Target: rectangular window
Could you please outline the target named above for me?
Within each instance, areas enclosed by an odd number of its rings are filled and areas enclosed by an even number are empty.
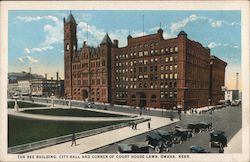
[[[170,60],[171,61],[173,61],[173,57],[171,55]]]
[[[170,74],[169,78],[170,76],[170,79],[173,79],[173,74]]]
[[[178,47],[175,47],[175,52],[178,52]]]
[[[168,74],[165,74],[165,79],[168,79]]]
[[[161,66],[161,70],[164,70],[164,66],[162,64]]]
[[[165,62],[168,62],[169,60],[169,58],[167,56],[165,59]]]
[[[177,73],[174,74],[174,79],[177,79]]]

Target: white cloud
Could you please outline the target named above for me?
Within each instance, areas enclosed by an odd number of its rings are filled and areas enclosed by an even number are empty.
[[[211,42],[208,44],[209,49],[210,48],[211,49],[221,45],[221,43]]]
[[[208,44],[208,45],[208,46],[210,49],[215,48],[219,46],[232,48],[237,49],[241,48],[237,45],[230,45],[226,43],[211,42]]]
[[[207,19],[204,17],[200,17],[194,14],[192,15],[190,15],[190,16],[179,21],[171,24],[170,28],[171,32],[176,32],[180,30],[182,28],[183,28],[191,22],[201,19],[199,20]]]
[[[43,20],[49,20],[53,22],[53,24],[48,24],[44,25],[43,29],[45,33],[46,33],[44,42],[41,44],[44,46],[50,46],[50,45],[63,42],[63,20],[59,20],[58,18],[54,16],[49,15],[47,16],[33,16],[35,17],[29,16],[17,16],[16,18],[21,21],[24,22],[31,22]]]
[[[18,60],[19,62],[24,63],[24,62],[23,58],[19,57]]]
[[[30,56],[26,56],[26,57],[30,63],[38,63],[38,60],[33,58]]]
[[[24,49],[25,53],[29,54],[35,52],[44,52],[45,51],[54,49],[54,47],[52,46],[47,46],[43,47],[38,47],[30,48],[32,49],[26,48]]]
[[[222,25],[223,21],[221,20],[216,20],[218,21],[213,21],[211,22],[211,26],[215,28],[223,26]]]
[[[233,26],[236,25],[240,25],[239,23],[235,22],[228,22],[224,20],[216,20],[206,17],[202,16],[198,16],[194,14],[192,15],[190,15],[190,16],[183,19],[179,21],[175,22],[171,24],[170,29],[172,33],[175,32],[181,31],[179,30],[181,29],[188,25],[189,23],[194,22],[199,20],[207,22],[211,27],[216,28],[224,26],[222,25],[224,24]]]
[[[25,53],[29,53],[28,54],[30,53],[30,49],[28,48],[24,48]]]

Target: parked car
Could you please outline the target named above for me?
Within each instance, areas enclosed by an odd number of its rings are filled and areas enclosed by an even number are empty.
[[[195,133],[199,133],[203,130],[211,130],[212,128],[212,123],[201,122],[199,123],[192,123],[188,124],[187,128],[190,129]]]
[[[198,122],[199,129],[202,130],[211,130],[212,128],[212,123],[210,122],[211,123],[201,122],[199,124]]]
[[[175,128],[175,131],[173,133],[173,139],[174,143],[181,143],[182,141],[186,141],[193,136],[192,131],[191,129],[181,128]]]
[[[144,143],[134,143],[130,144],[118,144],[118,152],[121,153],[149,153],[149,148],[148,144]]]
[[[158,130],[157,133],[159,135],[166,140],[166,143],[168,147],[172,147],[174,144],[173,137],[174,139],[173,135],[174,134],[166,131],[160,130]]]
[[[190,153],[208,153],[203,147],[195,145],[191,146],[190,147]]]
[[[236,101],[232,101],[231,105],[234,106],[240,106],[241,104],[241,100],[234,100]]]
[[[214,130],[216,131],[212,131],[210,134],[210,141],[209,143],[210,147],[223,147],[227,146],[227,136],[226,136],[224,131],[218,130]]]
[[[192,130],[193,133],[198,133],[202,130],[199,129],[199,125],[196,123],[189,123],[187,127],[187,128]]]
[[[151,134],[147,134],[145,142],[146,141],[149,145],[149,146],[153,148],[155,151],[156,152],[158,153],[166,151],[166,152],[168,151],[168,147],[166,143],[166,140],[159,135],[155,133],[149,133]]]

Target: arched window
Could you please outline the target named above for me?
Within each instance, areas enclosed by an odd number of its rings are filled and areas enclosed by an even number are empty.
[[[152,95],[151,98],[151,102],[156,102],[156,95]]]
[[[68,52],[70,48],[68,42],[66,45],[66,49]]]
[[[136,98],[136,96],[135,95],[131,95],[131,101],[134,102]]]

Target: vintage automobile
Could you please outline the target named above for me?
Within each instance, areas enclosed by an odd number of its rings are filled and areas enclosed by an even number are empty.
[[[168,151],[168,147],[166,143],[166,140],[156,133],[152,133],[154,132],[147,134],[145,142],[146,141],[149,145],[149,146],[153,148],[156,151],[154,152],[160,153],[165,151],[166,152]]]
[[[226,136],[224,131],[219,130],[215,130],[211,132],[210,133],[210,139],[209,143],[210,147],[223,147],[227,146],[227,136]]]
[[[191,146],[190,147],[190,153],[208,153],[203,147],[195,145]]]
[[[172,147],[174,144],[173,137],[174,139],[173,133],[167,132],[168,131],[158,130],[157,133],[159,135],[166,140],[166,143],[168,147]]]
[[[174,143],[181,143],[182,141],[186,141],[190,138],[193,137],[193,134],[191,129],[181,128],[174,128],[176,129],[172,132],[173,136],[173,139]]]
[[[211,130],[212,128],[212,123],[200,122],[201,123],[198,123],[200,131],[201,130]]]
[[[207,130],[211,130],[212,128],[212,123],[201,122],[199,123],[189,123],[187,127],[187,128],[192,130],[194,134],[195,133],[200,133],[202,131]]]
[[[133,143],[131,144],[118,144],[118,153],[149,153],[149,148],[148,144],[144,143]]]

